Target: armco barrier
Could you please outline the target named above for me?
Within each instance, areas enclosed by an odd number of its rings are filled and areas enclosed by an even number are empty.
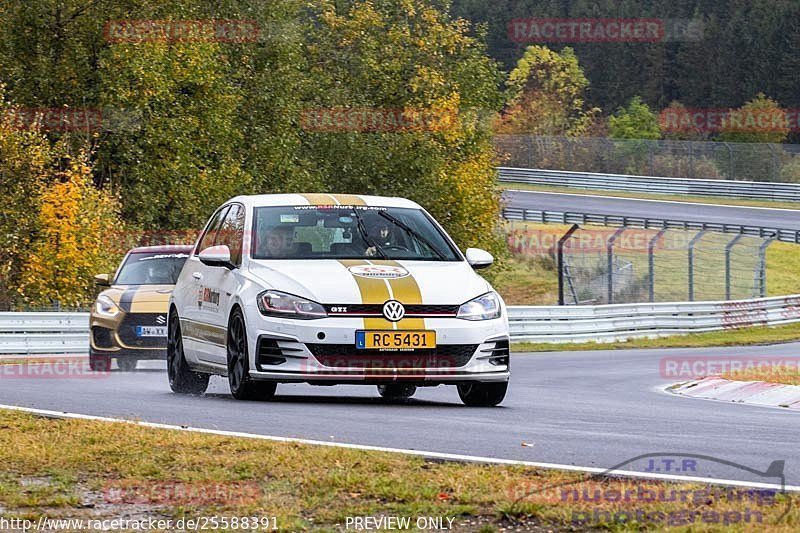
[[[725,233],[735,233],[766,238],[774,238],[781,241],[795,243],[800,243],[800,231],[791,229],[733,224],[639,217],[593,213],[550,211],[539,210],[517,207],[504,207],[501,215],[507,220],[511,220],[544,223],[567,224],[592,224],[623,227],[661,229],[699,230],[713,231]]]
[[[37,355],[42,354],[63,355],[88,354],[89,330],[89,313],[66,312],[0,312],[0,355]]]
[[[509,306],[509,320],[512,340],[543,343],[598,342],[609,342],[638,337],[654,337],[756,326],[786,324],[800,321],[800,295],[735,301],[622,304],[591,306]],[[88,313],[0,313],[0,355],[85,354],[89,350]]]
[[[737,181],[718,179],[695,179],[594,173],[507,167],[498,167],[500,182],[587,189],[665,194],[790,201],[800,201],[800,184],[768,182]]]
[[[509,309],[509,317],[512,340],[543,343],[596,342],[610,342],[639,337],[655,337],[757,326],[776,325],[800,322],[800,295],[734,301],[619,304],[592,306],[514,306]]]

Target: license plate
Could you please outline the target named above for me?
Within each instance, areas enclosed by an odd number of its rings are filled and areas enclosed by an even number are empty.
[[[167,326],[137,326],[136,331],[136,335],[139,337],[167,337]]]
[[[436,332],[431,330],[401,331],[386,330],[380,331],[365,331],[356,331],[356,348],[361,349],[394,350],[428,349],[436,347]]]

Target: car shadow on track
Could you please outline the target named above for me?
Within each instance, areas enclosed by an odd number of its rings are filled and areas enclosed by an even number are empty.
[[[283,395],[277,394],[272,400],[257,402],[245,402],[252,404],[310,404],[335,405],[394,406],[431,408],[452,407],[456,408],[465,407],[462,403],[455,402],[451,403],[438,401],[417,399],[389,400],[379,397],[347,396],[301,395]],[[239,403],[231,395],[226,393],[215,392],[203,394],[203,398],[216,399],[222,399]]]

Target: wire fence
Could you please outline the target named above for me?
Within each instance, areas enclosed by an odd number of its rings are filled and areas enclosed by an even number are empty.
[[[729,234],[701,230],[616,228],[573,225],[567,232],[562,228],[544,228],[540,225],[512,221],[509,233],[509,244],[513,254],[530,257],[551,257],[556,261],[559,278],[559,303],[569,305],[591,305],[626,303],[736,300],[766,296],[766,251],[773,238]]]
[[[497,135],[494,139],[495,146],[501,156],[501,166],[638,175],[776,182],[800,182],[800,145],[785,144],[655,140],[617,140],[613,139],[524,135]]]

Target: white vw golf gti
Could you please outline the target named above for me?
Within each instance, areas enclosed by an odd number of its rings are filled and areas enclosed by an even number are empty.
[[[330,194],[278,194],[234,197],[214,213],[185,264],[170,299],[168,322],[168,377],[173,392],[198,394],[205,391],[211,374],[227,376],[234,398],[246,400],[270,399],[279,383],[304,382],[317,385],[346,384],[376,384],[380,395],[389,398],[408,398],[421,386],[456,385],[461,400],[470,407],[499,405],[506,393],[509,376],[509,332],[505,306],[499,295],[473,270],[489,266],[494,258],[481,249],[468,249],[463,255],[436,221],[415,202],[399,198]]]

